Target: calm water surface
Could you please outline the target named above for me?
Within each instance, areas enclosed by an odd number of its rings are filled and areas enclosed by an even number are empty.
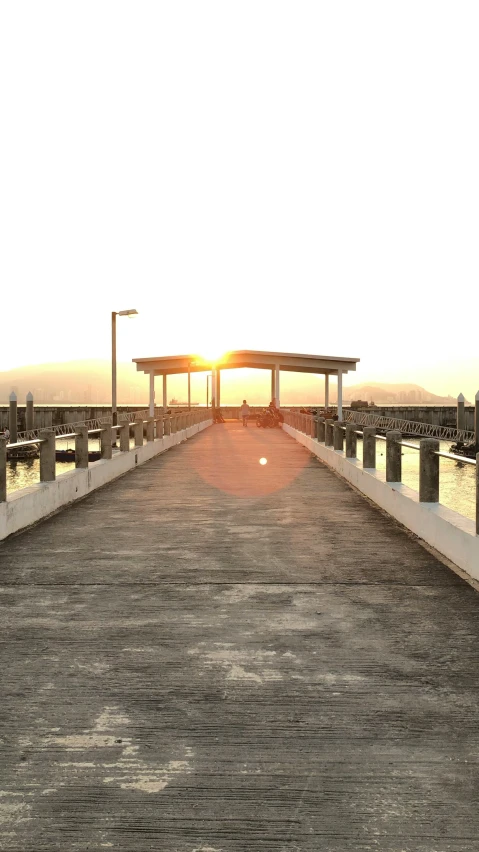
[[[450,508],[471,519],[475,519],[475,466],[444,459],[440,459],[440,502]],[[25,461],[7,463],[7,490],[10,492],[39,483],[39,458]],[[419,452],[408,448],[403,448],[402,469],[402,482],[418,492],[419,486]],[[378,470],[385,470],[386,450],[385,442],[377,440],[377,453],[376,462]],[[74,463],[57,463],[56,468],[57,476],[74,468]],[[73,440],[57,440],[57,447],[62,449],[75,446]],[[99,439],[89,440],[89,449],[99,450]],[[358,458],[362,459],[362,440],[360,439],[357,446]],[[450,442],[441,442],[441,450],[450,451]],[[407,439],[411,443],[419,445],[419,440]],[[135,445],[132,438],[129,446]]]
[[[21,489],[38,483],[40,478],[40,461],[38,457],[37,459],[17,461],[9,461],[7,464],[7,493]],[[66,472],[75,468],[74,462],[57,462],[56,467],[56,476]],[[74,448],[75,444],[74,440],[64,440],[60,439],[56,441],[56,449],[67,449]],[[99,439],[90,439],[88,443],[90,450],[98,451],[100,448],[100,443]],[[134,439],[130,439],[130,448],[134,446]]]
[[[440,458],[440,503],[471,519],[475,520],[475,466]],[[415,491],[419,491],[419,451],[402,447],[402,482]],[[376,465],[378,470],[386,470],[386,443],[382,441],[376,441]],[[450,451],[451,442],[440,442],[440,450],[446,452]],[[362,439],[358,439],[357,448],[358,458],[362,459]],[[407,442],[419,446],[419,440],[412,438],[407,438]]]

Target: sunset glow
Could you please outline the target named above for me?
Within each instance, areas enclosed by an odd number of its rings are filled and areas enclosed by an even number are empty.
[[[218,348],[213,348],[203,351],[198,357],[198,361],[203,361],[207,364],[215,365],[217,363],[224,361],[226,355],[225,351]]]

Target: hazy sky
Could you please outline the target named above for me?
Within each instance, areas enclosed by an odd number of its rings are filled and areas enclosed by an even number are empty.
[[[0,370],[28,363],[109,356],[110,311],[137,307],[139,318],[118,321],[119,358],[233,348],[261,348],[361,357],[361,367],[347,382],[367,380],[413,381],[439,393],[474,395],[479,386],[477,334],[479,167],[478,71],[478,2],[399,2],[203,1],[187,2],[30,2],[2,3],[0,17],[0,191],[1,277]]]

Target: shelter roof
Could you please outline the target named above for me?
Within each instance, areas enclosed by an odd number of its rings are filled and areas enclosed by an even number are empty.
[[[190,354],[140,358],[133,359],[138,371],[157,375],[207,371],[215,368],[221,370],[239,368],[273,369],[278,366],[283,371],[289,371],[318,374],[336,374],[339,370],[344,373],[356,370],[356,363],[361,359],[347,357],[314,355],[256,350],[237,350],[227,352],[216,360],[204,357],[196,353]]]

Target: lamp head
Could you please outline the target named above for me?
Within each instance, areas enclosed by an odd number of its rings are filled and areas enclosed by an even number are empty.
[[[123,316],[127,316],[131,318],[132,317],[138,314],[138,311],[135,309],[128,309],[130,310],[125,310],[118,312],[118,315]]]

